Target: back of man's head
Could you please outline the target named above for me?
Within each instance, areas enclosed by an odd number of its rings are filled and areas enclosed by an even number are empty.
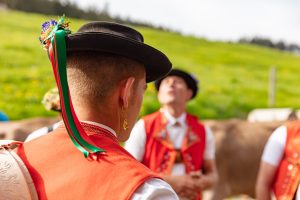
[[[137,80],[143,77],[145,71],[143,65],[134,60],[130,59],[120,56],[96,51],[86,51],[84,52],[77,52],[69,53],[67,59],[67,69],[68,79],[69,85],[73,100],[78,102],[92,104],[99,103],[103,103],[107,100],[111,93],[121,81],[129,77],[135,77]]]

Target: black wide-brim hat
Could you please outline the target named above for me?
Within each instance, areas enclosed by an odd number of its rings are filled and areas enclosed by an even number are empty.
[[[67,52],[86,51],[98,51],[123,56],[137,61],[143,64],[145,68],[146,72],[146,82],[150,82],[158,79],[166,75],[170,71],[172,67],[171,63],[165,54],[158,50],[144,43],[143,36],[137,31],[127,26],[115,23],[107,22],[91,22],[84,25],[79,29],[77,33],[68,35],[66,39]]]
[[[178,69],[172,69],[167,75],[162,78],[159,79],[154,82],[155,87],[158,92],[161,83],[163,79],[169,76],[177,76],[183,79],[186,83],[188,87],[188,88],[192,90],[193,94],[191,98],[192,99],[197,95],[198,89],[198,80],[194,77],[186,72]]]

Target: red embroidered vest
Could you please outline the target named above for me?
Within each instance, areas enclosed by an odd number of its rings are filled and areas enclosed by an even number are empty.
[[[145,123],[146,137],[146,145],[144,157],[142,163],[154,171],[163,174],[170,175],[176,158],[176,150],[173,146],[172,142],[169,140],[166,128],[167,121],[161,112],[156,112],[143,118]],[[203,155],[205,147],[205,129],[203,125],[199,122],[197,118],[187,113],[186,121],[187,121],[188,130],[185,136],[183,144],[181,150],[180,148],[182,158],[186,168],[186,172],[196,171],[202,168],[203,159]]]
[[[102,199],[117,200],[130,199],[135,190],[147,180],[154,177],[159,177],[155,173],[148,169],[136,160],[125,150],[119,145],[117,139],[108,131],[100,127],[83,123],[83,127],[94,143],[98,146],[107,151],[106,155],[100,155],[98,161],[89,160],[85,158],[81,152],[77,150],[69,137],[65,127],[60,127],[48,135],[26,143],[16,150],[18,154],[23,160],[31,175],[34,183],[37,189],[38,195],[40,200],[52,200],[82,199],[97,200]]]
[[[292,200],[296,192],[300,179],[300,121],[294,121],[296,122],[291,122],[287,124],[287,135],[286,144],[284,152],[283,158],[280,163],[274,181],[273,190],[275,195],[278,200]]]

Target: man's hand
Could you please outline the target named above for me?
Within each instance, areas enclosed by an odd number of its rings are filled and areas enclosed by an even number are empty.
[[[215,164],[215,160],[204,160],[202,170],[203,168],[203,174],[202,171],[198,171],[190,172],[189,174],[193,177],[195,181],[194,183],[196,187],[198,192],[199,192],[212,187],[217,181],[218,180],[218,176]]]
[[[189,174],[185,175],[177,176],[165,176],[164,178],[172,187],[177,194],[185,199],[193,200],[196,198],[197,194],[197,187],[195,183],[195,178],[194,178]]]
[[[207,188],[209,185],[209,181],[207,177],[205,177],[207,176],[201,173],[203,172],[199,171],[193,171],[194,172],[190,172],[189,176],[190,175],[193,179],[195,187],[197,192],[200,192]]]
[[[185,199],[187,199],[194,200],[198,194],[200,192],[206,189],[211,187],[217,182],[218,178],[217,171],[216,173],[215,161],[213,160],[204,160],[203,166],[204,174],[200,171],[194,171],[189,173],[189,174],[178,176],[163,176],[164,180],[170,184],[177,194]]]
[[[192,177],[192,178],[197,179],[201,178],[203,174],[202,173],[201,171],[193,171],[188,174]]]

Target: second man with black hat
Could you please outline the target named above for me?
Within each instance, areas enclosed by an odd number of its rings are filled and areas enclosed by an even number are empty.
[[[214,139],[211,130],[203,125],[196,117],[191,115],[186,112],[186,106],[189,101],[196,96],[198,91],[197,80],[189,74],[181,70],[173,69],[167,76],[155,82],[155,86],[158,92],[158,99],[162,106],[160,110],[145,117],[138,121],[133,130],[129,139],[126,143],[126,148],[135,158],[154,171],[162,174],[165,180],[169,183],[182,199],[201,199],[203,190],[212,186],[217,180],[217,175],[215,163],[215,152]]]

